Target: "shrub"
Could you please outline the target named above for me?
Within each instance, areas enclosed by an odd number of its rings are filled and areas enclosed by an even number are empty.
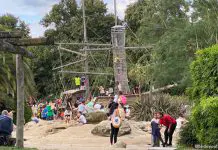
[[[29,123],[27,122],[31,121],[32,113],[31,107],[29,106],[25,103],[24,110],[24,115],[25,123]]]
[[[27,122],[31,121],[32,113],[31,107],[29,106],[25,103],[24,108],[24,119],[25,123],[29,123]],[[17,115],[15,111],[13,118],[13,121],[16,125],[16,117]]]
[[[202,98],[199,104],[194,107],[192,114],[191,121],[196,129],[196,136],[200,143],[204,145],[216,145],[218,142],[218,97],[210,97],[208,98]]]
[[[182,107],[183,106],[189,103],[187,97],[183,96],[171,96],[168,94],[155,94],[151,100],[148,95],[142,95],[142,96],[141,100],[137,100],[133,105],[132,107],[133,107],[132,115],[135,120],[142,121],[150,121],[153,117],[154,112],[160,111],[165,113],[169,114],[174,117],[178,117]]]
[[[190,121],[188,122],[187,122],[184,128],[182,128],[179,135],[180,137],[178,141],[179,144],[183,145],[190,146],[194,147],[197,143],[198,145],[198,141],[196,137],[196,129],[191,121]]]
[[[192,78],[192,87],[188,89],[188,92],[190,96],[192,99],[197,99],[206,96],[213,96],[218,94],[218,45],[214,45],[214,46],[202,50],[198,50],[196,54],[196,60],[192,62],[191,66],[190,66]]]

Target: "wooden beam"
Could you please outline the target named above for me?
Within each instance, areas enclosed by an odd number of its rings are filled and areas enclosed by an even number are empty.
[[[108,51],[112,49],[110,48],[96,48],[94,49],[87,49],[83,50],[85,49],[80,49],[80,51]]]
[[[22,33],[20,32],[7,32],[1,31],[0,34],[0,39],[11,38],[21,38],[22,37]]]
[[[53,70],[61,69],[61,68],[69,66],[75,64],[85,61],[87,59],[82,59],[84,60],[81,60],[69,63],[65,65],[60,66],[52,69]]]
[[[152,93],[156,93],[159,92],[170,89],[179,85],[175,83],[176,84],[170,85],[169,85],[159,88],[152,90]],[[150,91],[147,92],[141,93],[145,95],[147,94],[150,94]]]
[[[23,148],[24,146],[23,138],[24,132],[24,68],[23,59],[22,55],[18,54],[16,56],[16,73],[17,91],[17,121],[16,119],[17,124],[16,135],[16,146],[19,148]]]
[[[71,50],[61,47],[59,47],[61,50],[66,51],[71,53],[75,53],[76,54],[84,57],[85,55],[86,54],[82,54],[82,53]]]
[[[57,45],[73,45],[86,46],[113,46],[110,44],[105,44],[91,43],[54,43]]]
[[[8,39],[8,42],[14,45],[19,46],[33,46],[48,45],[54,45],[54,40],[49,38],[33,38],[31,39],[25,39],[11,40],[9,41]]]
[[[11,53],[15,54],[19,54],[25,57],[29,58],[33,58],[35,56],[30,52],[21,47],[16,47],[11,44],[7,42],[5,42],[2,40],[0,40],[0,51]]]
[[[62,73],[76,74],[83,74],[96,75],[109,75],[113,76],[115,74],[111,73],[104,73],[90,72],[82,72],[68,71],[58,71]]]
[[[131,50],[134,49],[150,49],[154,47],[152,46],[148,46],[144,47],[125,47],[123,48]]]

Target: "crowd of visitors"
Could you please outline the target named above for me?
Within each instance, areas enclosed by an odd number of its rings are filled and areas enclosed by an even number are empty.
[[[71,103],[71,101],[59,99],[48,102],[47,101],[38,103],[33,102],[31,107],[33,116],[32,119],[35,123],[39,123],[39,118],[45,120],[63,120],[67,125],[71,123],[72,120],[76,121],[78,125],[83,125],[87,123],[86,116],[87,113],[95,112],[100,111],[107,113],[108,119],[111,123],[111,127],[110,142],[111,146],[117,142],[117,138],[119,131],[119,129],[123,121],[130,118],[130,112],[129,105],[127,105],[127,98],[123,94],[119,83],[117,83],[117,94],[111,97],[108,104],[108,107],[106,107],[101,103],[97,101],[97,96],[86,100],[81,96],[76,99],[74,104]],[[186,121],[181,113],[179,118],[176,120],[169,115],[161,112],[155,112],[154,117],[151,121],[152,146],[160,146],[159,142],[162,142],[163,147],[168,146],[172,146],[172,142],[174,131],[183,127]],[[9,112],[5,109],[0,116],[0,145],[13,145],[15,142],[15,140],[11,140],[11,134],[14,128],[16,128],[12,121],[13,119],[13,112]],[[75,77],[75,83],[78,87],[83,86],[85,80],[79,77]],[[100,96],[104,96],[106,92],[102,86],[99,87]],[[164,141],[161,135],[161,127],[165,126],[164,137]],[[109,94],[113,94],[113,90],[109,90]]]

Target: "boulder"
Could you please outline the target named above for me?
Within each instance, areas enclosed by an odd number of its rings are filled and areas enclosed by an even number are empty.
[[[138,122],[131,120],[129,122],[131,126],[131,128],[132,128],[139,131],[143,131],[147,132],[150,128],[150,122],[143,122],[145,121]]]
[[[87,120],[87,123],[98,123],[104,120],[107,120],[107,114],[106,113],[101,111],[96,111],[98,112],[91,112],[86,114],[85,116]]]
[[[127,144],[122,141],[119,141],[112,146],[114,148],[126,148]]]
[[[110,136],[111,126],[111,122],[107,120],[103,121],[98,124],[92,129],[91,133],[95,135],[103,136],[108,137]],[[127,135],[125,134],[130,134],[131,132],[131,128],[129,123],[127,122],[129,121],[123,121],[121,126],[119,130],[118,136]]]

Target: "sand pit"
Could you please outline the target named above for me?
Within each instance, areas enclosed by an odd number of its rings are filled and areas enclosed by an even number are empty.
[[[91,132],[95,125],[91,124],[81,126],[71,125],[66,127],[66,123],[54,121],[50,122],[41,120],[39,124],[29,123],[25,126],[25,131],[24,135],[26,140],[25,143],[25,147],[37,148],[40,150],[106,150],[115,149],[110,146],[109,137],[104,137],[92,135]],[[140,149],[144,150],[148,148],[151,141],[151,137],[149,133],[142,130],[140,126],[135,121],[130,121],[132,130],[131,134],[123,136],[118,138],[118,141],[122,141],[127,144],[127,149]],[[52,131],[56,128],[59,128],[55,131]],[[116,148],[116,150],[124,148]]]

